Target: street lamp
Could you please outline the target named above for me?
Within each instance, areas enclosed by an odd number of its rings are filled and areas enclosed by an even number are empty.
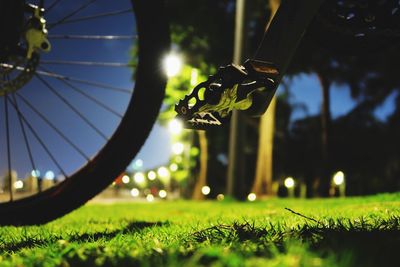
[[[167,178],[170,174],[167,168],[163,166],[161,167],[157,170],[158,175],[162,178]]]
[[[130,179],[128,175],[124,175],[122,178],[122,182],[125,184],[128,184],[130,181]]]
[[[178,165],[176,163],[172,163],[169,167],[172,172],[174,172],[178,170]]]
[[[252,202],[256,200],[257,197],[255,193],[250,193],[247,198],[248,200]]]
[[[172,152],[177,155],[179,155],[183,153],[184,149],[184,144],[180,142],[178,142],[172,145]]]
[[[172,77],[178,75],[182,68],[182,58],[178,55],[175,53],[169,53],[164,59],[163,65],[164,69],[165,72],[168,77]]]
[[[339,191],[339,195],[340,197],[344,197],[345,195],[346,186],[345,183],[345,176],[343,172],[341,171],[339,171],[335,173],[333,177],[333,183],[334,183],[337,188],[338,186]]]
[[[177,119],[174,119],[169,122],[168,127],[169,131],[173,134],[178,135],[182,132],[183,128],[183,122],[181,120]]]
[[[152,181],[156,179],[157,175],[156,172],[152,171],[149,171],[147,175],[148,179]]]
[[[52,180],[56,177],[55,176],[54,172],[49,170],[49,171],[46,172],[44,178],[48,180]]]
[[[135,173],[134,177],[134,181],[139,185],[140,185],[144,184],[145,180],[145,177],[143,173],[142,172],[138,172],[136,173]]]
[[[294,197],[294,190],[295,182],[293,178],[292,177],[288,177],[284,180],[284,184],[285,186],[288,190],[288,196],[290,197]]]
[[[40,177],[40,171],[38,170],[32,170],[31,172],[31,176],[36,178]]]
[[[338,186],[344,183],[344,173],[341,171],[339,171],[335,173],[333,179],[333,180],[335,184],[336,185]]]
[[[201,191],[203,195],[207,195],[210,194],[211,190],[209,186],[203,186],[201,189]]]
[[[132,197],[138,197],[140,193],[139,189],[135,188],[131,189],[130,193]]]
[[[166,190],[160,190],[159,193],[159,197],[162,198],[166,198],[167,197],[167,193]]]
[[[171,177],[169,169],[163,166],[159,168],[158,167],[157,173],[162,183],[167,187],[169,187],[170,183],[170,177]]]
[[[15,182],[14,185],[15,189],[22,189],[24,185],[23,182],[24,181],[19,180]]]
[[[154,196],[152,194],[148,194],[146,197],[146,199],[149,203],[150,202],[154,201]]]

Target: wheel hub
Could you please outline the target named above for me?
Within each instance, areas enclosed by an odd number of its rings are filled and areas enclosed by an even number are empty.
[[[46,20],[43,17],[44,9],[33,5],[27,4],[22,1],[8,0],[1,3],[1,10],[4,10],[8,15],[2,16],[0,30],[1,36],[7,36],[7,38],[1,38],[0,47],[0,96],[15,92],[25,86],[32,78],[35,73],[40,60],[40,52],[49,52],[51,49],[51,45],[47,38]]]

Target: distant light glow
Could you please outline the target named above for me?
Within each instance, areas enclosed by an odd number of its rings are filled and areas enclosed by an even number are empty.
[[[167,193],[166,190],[160,190],[159,193],[159,197],[162,198],[166,198],[167,197]]]
[[[170,168],[171,171],[174,172],[178,170],[178,165],[176,163],[172,163],[169,168]]]
[[[158,175],[162,178],[166,178],[169,177],[170,173],[168,169],[165,167],[160,167],[157,171]]]
[[[182,132],[183,128],[183,124],[181,120],[177,119],[174,119],[169,122],[168,127],[169,131],[173,134],[178,135]]]
[[[54,180],[55,176],[54,172],[49,170],[49,171],[46,172],[44,178],[48,180]]]
[[[31,172],[31,176],[33,177],[37,177],[36,178],[40,177],[40,171],[38,170],[32,170]]]
[[[135,174],[134,177],[134,181],[138,184],[143,184],[145,181],[145,177],[143,173],[141,172],[139,172]]]
[[[128,184],[130,181],[130,177],[128,175],[124,175],[122,178],[122,182],[125,184]]]
[[[341,171],[339,171],[335,173],[333,179],[333,180],[336,186],[337,184],[338,186],[344,183],[344,180],[345,176],[343,172]]]
[[[201,189],[201,191],[203,195],[209,195],[211,191],[211,188],[208,186],[203,186]]]
[[[15,182],[14,185],[15,189],[22,189],[24,185],[23,182],[24,181],[19,180]]]
[[[289,188],[293,188],[295,184],[295,182],[293,178],[291,177],[287,177],[284,181],[284,183],[285,187]]]
[[[143,167],[143,160],[142,159],[138,159],[136,160],[135,160],[134,164],[136,168],[140,168],[139,169]]]
[[[148,194],[146,197],[146,199],[149,203],[150,202],[154,201],[154,196],[152,194]]]
[[[224,195],[222,194],[218,194],[217,197],[218,202],[219,201],[223,201],[224,199]]]
[[[131,196],[134,197],[138,197],[140,193],[139,189],[135,188],[132,188],[130,192]]]
[[[172,148],[172,152],[177,155],[179,155],[183,153],[184,149],[184,144],[180,142],[173,144]]]
[[[252,202],[256,200],[257,197],[255,193],[250,193],[247,198],[248,200]]]
[[[165,57],[164,60],[163,64],[165,72],[168,77],[172,77],[178,75],[180,72],[182,68],[182,61],[181,57],[174,53],[171,53]]]
[[[149,171],[147,175],[148,179],[152,181],[156,179],[157,175],[156,172],[152,171]]]

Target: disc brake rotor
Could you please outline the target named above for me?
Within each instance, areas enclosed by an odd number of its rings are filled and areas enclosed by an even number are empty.
[[[2,58],[0,62],[0,96],[15,92],[26,85],[32,78],[35,74],[40,58],[39,52],[50,52],[51,46],[47,38],[46,20],[43,17],[44,9],[30,4],[26,4],[26,8],[31,15],[31,16],[26,19],[26,24],[20,35],[20,43],[11,52],[7,52]]]

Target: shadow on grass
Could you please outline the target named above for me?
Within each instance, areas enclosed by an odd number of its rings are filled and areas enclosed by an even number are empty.
[[[53,235],[45,236],[22,237],[20,241],[15,242],[4,242],[0,247],[0,252],[16,252],[22,249],[48,245],[59,241],[84,243],[85,242],[95,242],[101,239],[110,240],[118,235],[125,234],[129,234],[142,231],[147,228],[159,227],[170,224],[167,222],[155,222],[135,221],[131,222],[124,228],[109,232],[108,231],[91,233],[77,234],[71,234],[66,237]]]
[[[324,223],[308,223],[294,228],[290,228],[284,225],[270,225],[263,227],[257,227],[253,224],[247,222],[243,223],[234,223],[231,225],[218,225],[199,231],[195,232],[189,237],[188,242],[196,242],[200,243],[207,242],[212,245],[229,244],[238,244],[236,250],[239,252],[247,249],[240,244],[252,243],[256,245],[255,255],[268,258],[272,257],[276,257],[276,251],[282,254],[286,254],[292,245],[300,243],[304,250],[303,253],[309,252],[318,255],[322,258],[330,258],[337,262],[342,266],[398,266],[398,258],[400,255],[400,217],[393,217],[386,220],[368,222],[361,219],[356,222],[344,219],[340,220],[331,220]]]
[[[147,228],[159,227],[162,226],[170,224],[167,222],[152,222],[138,221],[136,222],[132,222],[128,224],[125,228],[118,230],[110,232],[87,233],[79,235],[71,236],[69,239],[70,242],[94,242],[99,240],[100,239],[109,240],[120,234],[129,234],[141,231]]]

